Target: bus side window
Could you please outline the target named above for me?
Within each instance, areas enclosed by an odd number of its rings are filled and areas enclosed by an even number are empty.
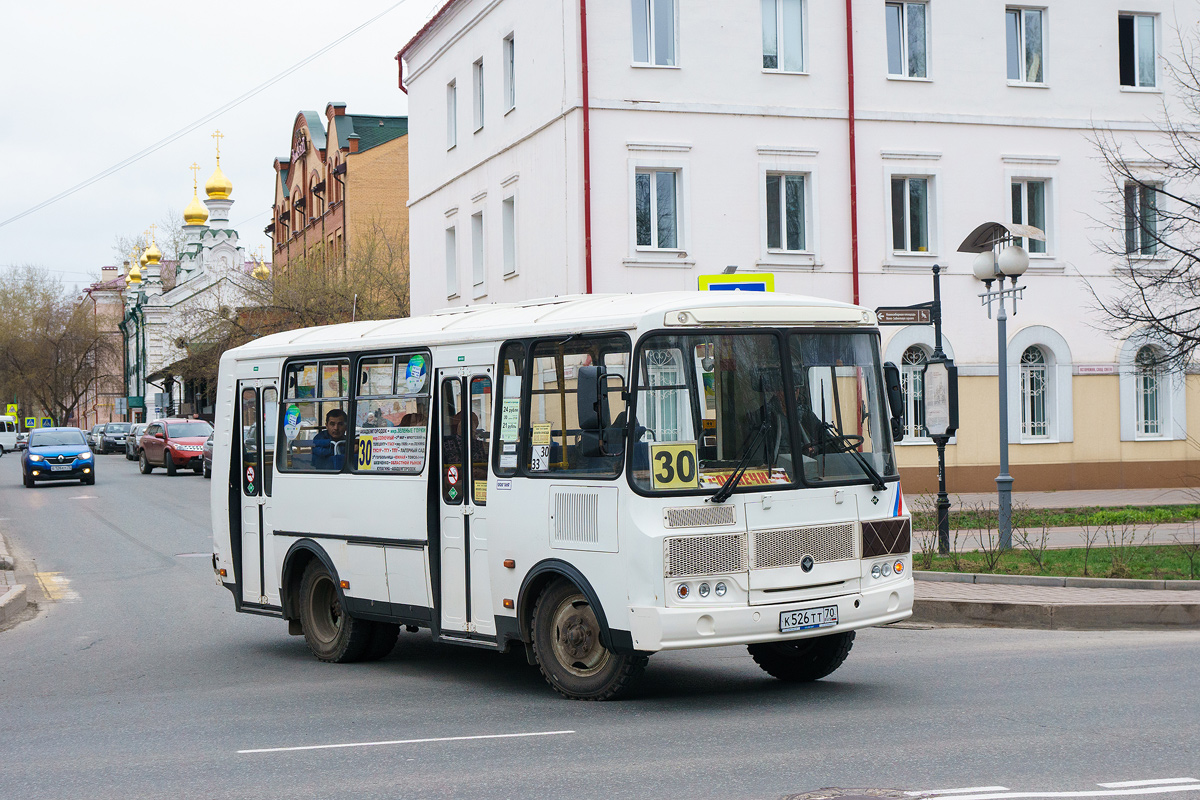
[[[352,440],[354,444],[352,468],[355,472],[417,474],[423,472],[428,432],[429,390],[429,357],[425,352],[362,358],[358,363],[359,380],[355,406],[356,416]]]
[[[461,380],[457,378],[448,378],[442,381],[440,390],[442,454],[441,462],[443,499],[448,504],[457,505],[463,502],[462,497],[468,482],[466,478],[464,461],[462,424],[464,415]]]
[[[279,463],[280,471],[296,471],[341,472],[347,458],[348,444],[346,437],[348,429],[349,365],[345,359],[289,364],[285,379],[286,405],[283,416],[284,447]]]
[[[259,460],[257,427],[258,413],[258,394],[255,388],[244,388],[241,394],[241,430],[240,435],[242,452],[243,489],[246,496],[255,496],[259,493],[255,478]]]
[[[278,411],[278,393],[274,386],[262,389],[262,419],[260,427],[262,434],[262,479],[265,496],[271,496],[273,479],[274,463],[274,447],[276,427],[276,419]]]
[[[521,443],[521,389],[524,370],[524,348],[522,344],[514,342],[506,345],[502,350],[500,373],[500,392],[497,401],[500,405],[500,419],[496,434],[498,445],[498,452],[495,462],[495,474],[502,476],[510,476],[516,474]]]

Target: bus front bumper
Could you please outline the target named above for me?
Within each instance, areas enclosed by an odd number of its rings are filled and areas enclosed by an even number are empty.
[[[634,649],[644,652],[791,640],[837,633],[900,621],[912,614],[914,587],[911,577],[865,591],[827,598],[768,605],[723,607],[630,607],[630,624]],[[801,609],[818,608],[833,605],[838,606],[838,623],[832,626],[780,633],[781,613]]]

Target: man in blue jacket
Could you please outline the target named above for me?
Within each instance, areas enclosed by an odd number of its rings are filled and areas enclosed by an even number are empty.
[[[345,460],[345,440],[347,429],[347,415],[343,410],[335,408],[326,413],[325,428],[312,439],[313,468],[322,471],[341,471]]]

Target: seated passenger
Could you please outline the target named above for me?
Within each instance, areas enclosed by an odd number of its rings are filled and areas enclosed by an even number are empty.
[[[326,416],[326,427],[312,439],[313,469],[325,471],[341,471],[345,458],[344,446],[347,427],[347,415],[343,410],[336,408],[329,411]]]

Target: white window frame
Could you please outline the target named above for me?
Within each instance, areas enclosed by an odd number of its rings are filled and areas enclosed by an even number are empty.
[[[1046,87],[1048,83],[1047,54],[1049,50],[1048,33],[1048,8],[1039,6],[1006,5],[1004,25],[1006,61],[1006,78],[1009,86]],[[1024,15],[1029,12],[1039,12],[1041,16],[1041,81],[1028,81],[1028,65],[1025,58],[1025,42],[1027,26]],[[1017,47],[1020,59],[1021,79],[1008,78],[1007,26],[1008,15],[1012,12],[1018,12]]]
[[[768,256],[773,255],[787,256],[810,255],[814,252],[812,245],[812,177],[810,172],[796,170],[764,169],[761,174],[760,187],[764,251]],[[798,177],[802,179],[801,194],[803,206],[803,213],[800,221],[803,246],[795,250],[787,248],[786,191],[786,179],[790,177]],[[768,177],[777,177],[781,179],[779,188],[780,236],[780,247],[771,247],[769,242],[770,222],[769,204],[767,200],[766,187]]]
[[[887,224],[886,231],[889,256],[907,262],[914,258],[935,258],[941,249],[940,242],[940,171],[899,166],[885,168],[885,205],[887,216]],[[892,180],[902,178],[907,180],[915,178],[928,180],[928,224],[927,236],[929,244],[927,251],[914,251],[897,248],[893,233]],[[909,191],[906,183],[905,198],[905,220],[906,240],[908,236]]]
[[[447,298],[454,298],[460,295],[458,269],[457,224],[452,224],[445,229],[445,257]]]
[[[760,5],[762,17],[764,44],[763,60],[767,57],[765,50],[766,27],[768,18],[767,3],[771,4],[771,10],[774,14],[776,59],[777,67],[762,66],[762,72],[788,74],[808,74],[809,43],[808,30],[808,0],[797,0],[800,7],[800,62],[799,69],[787,69],[784,65],[789,54],[786,49],[784,31],[784,0],[761,0]]]
[[[1056,198],[1054,179],[1050,173],[1033,170],[1006,171],[1008,182],[1009,219],[1013,219],[1012,196],[1012,188],[1014,184],[1020,184],[1022,193],[1022,224],[1028,224],[1028,183],[1033,182],[1042,182],[1045,186],[1044,195],[1045,224],[1042,228],[1046,235],[1045,252],[1033,252],[1034,242],[1019,242],[1027,251],[1034,266],[1038,260],[1053,260],[1055,252],[1055,238]]]
[[[471,215],[472,278],[473,296],[476,299],[487,295],[486,224],[484,209],[480,208]]]
[[[503,39],[504,101],[505,114],[510,112],[516,107],[515,78],[515,33],[511,32]]]
[[[901,385],[905,403],[903,418],[904,426],[904,440],[923,440],[932,441],[931,437],[924,435],[917,429],[916,420],[920,406],[918,402],[919,394],[914,390],[914,386],[920,382],[922,395],[923,393],[923,384],[924,366],[928,361],[931,351],[926,345],[918,344],[912,344],[903,351],[899,365],[901,376]],[[913,348],[921,350],[924,360],[921,365],[908,363],[903,357]],[[925,428],[922,419],[920,428]]]
[[[472,100],[474,132],[478,133],[484,126],[484,62],[481,57],[472,64],[472,85],[473,93]]]
[[[456,80],[451,80],[447,85],[446,89],[447,111],[447,150],[455,149],[457,142],[457,99]]]
[[[1182,441],[1187,439],[1186,379],[1178,370],[1161,370],[1159,380],[1160,432],[1151,436],[1141,433],[1139,405],[1142,400],[1138,365],[1135,358],[1142,347],[1149,345],[1159,349],[1159,345],[1144,335],[1135,334],[1122,343],[1119,356],[1119,376],[1121,441]]]
[[[1151,243],[1156,250],[1151,253],[1142,252],[1145,245],[1143,238],[1143,227],[1140,223],[1140,217],[1135,216],[1131,219],[1129,206],[1125,194],[1132,188],[1136,193],[1136,205],[1141,208],[1146,188],[1154,189],[1155,231],[1158,235],[1162,228],[1161,208],[1164,197],[1162,182],[1140,178],[1141,182],[1130,180],[1123,185],[1122,202],[1124,229],[1124,239],[1123,246],[1126,258],[1137,260],[1162,260],[1165,256],[1160,251],[1157,239],[1151,237]],[[1136,237],[1135,246],[1131,249],[1128,245],[1131,223]]]
[[[898,73],[891,72],[890,63],[890,54],[885,50],[885,64],[888,80],[930,81],[931,50],[930,45],[930,4],[922,0],[918,2],[911,2],[907,0],[897,0],[885,3],[885,48],[887,48],[886,10],[887,6],[897,6],[900,10],[901,30],[900,55],[902,71]],[[910,74],[909,50],[908,46],[909,18],[909,6],[920,5],[924,7],[925,75],[918,76]]]
[[[1153,13],[1119,12],[1117,18],[1130,17],[1133,21],[1133,46],[1134,84],[1121,84],[1119,76],[1119,84],[1122,91],[1161,93],[1160,57],[1161,51],[1159,14]],[[1150,18],[1153,24],[1154,56],[1153,85],[1142,85],[1138,68],[1140,59],[1140,39],[1138,35],[1138,22],[1139,18]],[[1118,39],[1118,59],[1120,59],[1120,43]]]
[[[680,165],[661,162],[642,163],[634,164],[630,171],[630,253],[686,253],[688,227],[686,216],[686,200],[685,196],[686,178],[684,168]],[[652,175],[661,172],[670,172],[676,175],[675,191],[676,247],[659,247],[655,244],[658,240],[657,214],[653,214],[657,206],[657,180],[652,177],[650,182],[652,219],[651,232],[651,245],[638,245],[637,240],[637,174],[648,173]]]
[[[503,277],[507,279],[516,276],[519,270],[519,255],[517,231],[518,230],[517,217],[518,212],[516,190],[503,198],[501,215],[502,227],[503,263]]]
[[[764,269],[790,269],[808,271],[819,269],[823,266],[821,259],[820,210],[817,200],[820,196],[820,184],[816,161],[816,150],[799,153],[779,153],[758,163],[758,191],[760,247],[760,258],[755,265]],[[805,231],[806,249],[801,251],[768,248],[768,216],[765,187],[767,174],[804,175]],[[761,148],[768,151],[775,148]]]
[[[678,69],[679,59],[678,10],[675,0],[631,0],[631,39],[632,51],[631,66],[642,68]],[[672,57],[669,63],[658,63],[658,55],[655,45],[655,5],[666,4],[671,5],[672,41]],[[643,12],[642,18],[645,23],[647,61],[637,60],[636,25],[633,25],[633,3],[637,3],[640,8],[636,10]]]
[[[903,376],[903,353],[916,344],[929,355],[934,351],[934,333],[931,326],[918,325],[899,328],[883,349],[884,361],[893,363],[900,367]],[[934,445],[932,437],[909,437],[906,432],[905,438],[896,444],[900,446]],[[954,359],[954,348],[943,331],[942,348],[947,357]],[[957,435],[950,437],[949,444],[957,444]],[[906,394],[905,398],[906,406],[910,401]]]
[[[1022,349],[1019,361],[1020,379],[1020,420],[1022,441],[1037,441],[1049,439],[1050,423],[1052,407],[1049,396],[1051,380],[1049,357],[1044,349],[1036,344]],[[1036,362],[1027,361],[1025,357],[1032,350],[1042,359]],[[1039,396],[1035,397],[1033,392],[1034,382],[1041,382]],[[1035,419],[1039,410],[1041,419]]]
[[[1021,329],[1011,336],[1007,345],[1008,371],[1009,441],[1027,444],[1041,444],[1073,441],[1073,367],[1071,350],[1065,338],[1056,330],[1048,326],[1032,325]],[[1045,359],[1046,371],[1045,402],[1047,427],[1045,436],[1030,436],[1022,428],[1022,355],[1031,346],[1039,347]]]

